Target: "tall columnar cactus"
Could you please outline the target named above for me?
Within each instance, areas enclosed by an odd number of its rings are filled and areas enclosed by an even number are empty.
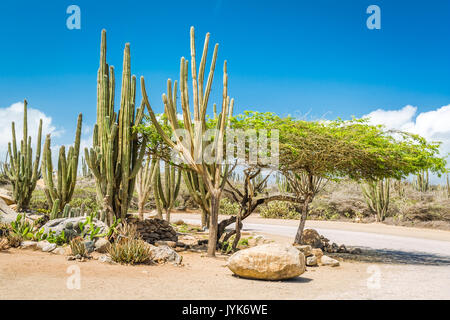
[[[418,191],[422,192],[426,192],[428,191],[430,186],[429,181],[429,174],[428,170],[421,170],[416,176],[416,178],[414,182],[414,186]]]
[[[49,207],[53,207],[54,200],[59,199],[59,210],[63,210],[66,204],[70,203],[75,188],[77,176],[79,155],[82,120],[82,114],[80,113],[78,117],[74,145],[70,147],[66,157],[65,146],[61,146],[59,150],[58,167],[56,174],[57,179],[55,184],[53,173],[53,169],[51,149],[51,139],[50,134],[47,135],[44,147],[42,161],[41,165],[43,178],[45,183],[45,187],[44,191],[46,196]]]
[[[4,170],[13,187],[13,197],[17,204],[17,209],[20,211],[28,208],[31,198],[33,190],[35,189],[36,183],[40,175],[39,165],[41,152],[42,119],[40,119],[36,148],[35,160],[32,163],[32,157],[31,138],[28,134],[27,111],[27,100],[24,100],[23,136],[20,146],[20,150],[18,150],[16,142],[15,123],[12,121],[12,142],[8,143],[8,147],[9,163],[4,164]]]
[[[180,189],[181,174],[181,170],[177,169],[175,166],[171,165],[167,162],[165,162],[164,169],[164,181],[162,181],[159,161],[156,162],[154,177],[153,181],[155,200],[159,216],[162,216],[162,210],[164,209],[166,216],[166,220],[170,223],[170,214],[172,209],[174,205]]]
[[[366,200],[366,202],[369,208],[376,216],[377,223],[384,220],[387,213],[389,207],[390,195],[390,179],[384,179],[382,180],[374,181],[370,181],[363,185],[362,188],[363,194]]]
[[[177,117],[176,97],[177,93],[177,83],[174,84],[174,90],[170,78],[167,83],[168,90],[167,95],[163,94],[163,100],[165,109],[173,134],[174,142],[162,128],[149,102],[145,87],[145,80],[141,77],[141,86],[144,102],[148,109],[152,123],[166,144],[179,155],[186,167],[200,175],[210,195],[210,219],[208,249],[208,256],[214,256],[216,251],[218,228],[218,219],[220,199],[230,170],[229,166],[222,161],[225,132],[229,124],[229,118],[232,114],[234,102],[228,95],[228,81],[227,64],[224,60],[223,71],[222,108],[218,118],[215,137],[212,143],[204,139],[207,130],[206,121],[206,113],[212,85],[218,49],[218,44],[215,46],[206,85],[204,86],[206,62],[209,43],[209,32],[205,38],[203,51],[198,70],[197,69],[194,27],[190,29],[191,55],[192,101],[190,102],[188,91],[188,74],[189,62],[182,56],[180,63],[180,97],[183,114],[183,128],[181,128]],[[205,148],[211,146],[214,156],[207,160],[203,157]],[[184,129],[182,137],[178,129]],[[191,112],[191,105],[193,110],[193,118]]]
[[[447,193],[447,197],[450,198],[450,184],[449,173],[447,173],[446,178],[446,183]]]
[[[92,175],[90,170],[84,157],[82,157],[82,161],[81,168],[82,169],[81,174],[82,172],[82,177],[86,178],[90,178]]]
[[[103,208],[103,212],[106,216],[109,224],[113,222],[113,218],[125,218],[134,189],[136,176],[142,164],[146,143],[145,138],[141,139],[133,127],[141,123],[144,113],[144,105],[135,110],[136,76],[131,76],[130,57],[130,47],[127,42],[124,50],[120,108],[117,114],[114,110],[115,82],[113,66],[108,67],[106,60],[106,31],[102,30],[100,65],[98,72],[97,89],[97,121],[94,127],[93,140],[93,147],[85,150],[85,157],[88,165],[96,180],[97,199]]]
[[[150,196],[150,193],[152,189],[153,183],[153,177],[155,170],[154,171],[157,160],[157,157],[147,157],[144,165],[140,169],[136,177],[136,187],[138,198],[138,207],[139,217],[142,221],[144,218],[144,207]]]

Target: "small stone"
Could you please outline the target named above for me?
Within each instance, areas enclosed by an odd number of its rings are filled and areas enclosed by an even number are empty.
[[[345,244],[344,246],[343,244],[339,246],[338,251],[340,253],[347,253],[348,251],[346,247],[345,248]]]
[[[68,261],[72,261],[76,259],[76,257],[74,256],[68,256],[67,259]]]
[[[363,251],[359,248],[351,248],[349,251],[350,254],[361,254],[362,252]]]
[[[23,249],[29,249],[36,250],[37,248],[37,242],[35,241],[23,241],[20,246]]]
[[[317,248],[313,248],[312,250],[312,254],[316,257],[318,262],[320,262],[323,255],[323,251],[321,249]]]
[[[99,238],[95,243],[95,251],[99,252],[100,253],[107,253],[109,248],[111,244],[110,243],[107,239],[103,238]]]
[[[318,262],[316,256],[312,255],[306,258],[306,265],[309,266],[317,266]]]
[[[339,261],[336,260],[325,255],[324,254],[321,258],[321,264],[325,266],[330,266],[335,267],[340,265]]]
[[[85,246],[88,253],[90,253],[94,251],[95,249],[95,245],[94,241],[84,241]]]
[[[294,247],[298,250],[303,253],[305,257],[308,257],[312,255],[312,247],[309,245],[302,245],[294,244]]]
[[[173,241],[164,241],[160,240],[155,242],[155,246],[168,246],[172,248],[175,248],[177,245],[177,243]]]
[[[36,247],[37,249],[42,250],[44,250],[42,249],[50,244],[51,243],[46,240],[44,240],[42,241],[37,242]]]
[[[99,261],[105,263],[111,263],[113,262],[110,256],[106,255],[103,255],[99,257],[98,260]]]
[[[51,250],[51,252],[58,255],[65,255],[66,252],[64,248],[60,247],[55,248],[52,252]]]
[[[58,246],[54,243],[49,243],[49,244],[43,247],[42,250],[44,252],[50,252],[56,249],[57,247]]]

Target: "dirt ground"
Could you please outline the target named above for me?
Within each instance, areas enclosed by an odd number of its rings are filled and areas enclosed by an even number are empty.
[[[421,271],[422,266],[391,265],[374,263],[344,262],[338,267],[308,267],[306,272],[299,277],[286,281],[270,282],[243,279],[233,276],[226,266],[226,256],[211,258],[203,257],[201,253],[183,252],[183,266],[165,265],[149,265],[131,266],[113,265],[93,260],[86,262],[67,261],[64,256],[28,250],[11,249],[0,253],[0,299],[234,299],[450,299],[449,267],[436,266]],[[78,273],[80,276],[79,289],[73,279]],[[278,237],[277,242],[284,241]]]

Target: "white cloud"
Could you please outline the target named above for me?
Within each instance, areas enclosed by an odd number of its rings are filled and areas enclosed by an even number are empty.
[[[438,141],[442,142],[440,150],[442,156],[447,156],[450,152],[450,105],[444,106],[434,110],[425,112],[417,113],[418,108],[413,106],[408,105],[398,110],[388,110],[378,109],[364,116],[370,119],[369,122],[373,124],[382,124],[391,129],[396,129],[421,135],[429,141]]]
[[[435,110],[419,113],[417,114],[418,107],[408,105],[398,110],[385,110],[379,109],[364,116],[370,119],[370,122],[374,124],[382,124],[391,129],[397,129],[421,135],[429,141],[438,141],[442,142],[441,150],[441,154],[446,156],[450,151],[450,105],[441,107]]]
[[[20,148],[20,142],[23,136],[23,102],[17,102],[6,108],[0,108],[0,155],[2,156],[1,160],[4,161],[8,148],[8,143],[12,141],[11,122],[15,121],[15,129],[18,148]],[[45,136],[50,133],[54,137],[60,136],[62,132],[56,130],[55,126],[52,123],[52,118],[46,115],[41,111],[28,106],[27,112],[28,124],[28,135],[31,137],[33,152],[36,150],[36,144],[39,125],[39,121],[41,118],[43,122],[42,129],[42,144],[45,140]]]

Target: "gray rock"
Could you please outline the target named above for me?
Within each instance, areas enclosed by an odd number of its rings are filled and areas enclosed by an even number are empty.
[[[61,234],[63,230],[69,235],[73,237],[80,235],[80,231],[78,226],[80,222],[82,223],[86,221],[86,217],[73,217],[71,218],[62,218],[54,219],[49,221],[43,226],[44,230],[44,233],[48,233],[51,231],[55,232],[55,237]],[[100,228],[100,234],[105,232],[108,228],[106,224],[100,220],[96,219],[93,219],[93,223],[95,226]],[[86,224],[86,229],[88,226]],[[72,231],[73,229],[73,235]]]
[[[95,242],[93,241],[84,241],[85,246],[87,251],[87,253],[92,253],[95,249]]]
[[[36,249],[38,249],[42,251],[43,249],[44,248],[50,244],[51,243],[46,240],[44,240],[42,241],[37,242],[36,247]]]
[[[60,247],[58,247],[52,251],[51,252],[58,255],[65,255],[65,251],[64,248]]]
[[[312,247],[309,245],[302,245],[294,244],[294,247],[298,250],[303,253],[305,257],[308,257],[312,255]]]
[[[2,198],[0,198],[0,222],[6,223],[8,224],[16,220],[18,213],[10,208]]]
[[[321,258],[321,264],[325,266],[330,266],[335,267],[340,265],[339,261],[336,260],[325,255],[324,254]]]
[[[350,254],[361,254],[362,252],[363,251],[359,248],[351,248],[349,251]]]
[[[100,253],[107,253],[109,248],[111,244],[110,243],[107,239],[103,238],[99,238],[95,243],[95,251],[96,251]]]
[[[99,257],[98,260],[99,261],[105,263],[113,263],[113,262],[110,256],[106,255],[103,255]]]
[[[49,244],[43,247],[42,250],[44,252],[50,252],[56,249],[57,247],[58,246],[54,243],[49,243]]]
[[[318,264],[318,260],[316,256],[312,255],[306,258],[306,265],[309,266],[317,266]]]
[[[167,245],[155,246],[150,245],[152,256],[152,260],[158,263],[172,262],[176,265],[180,265],[182,261],[182,257],[178,253],[168,246]]]
[[[176,247],[177,243],[173,241],[164,241],[160,240],[155,242],[155,246],[170,246],[168,247],[174,248]]]
[[[35,241],[23,241],[20,246],[23,249],[29,249],[36,250],[37,248],[37,242]]]

